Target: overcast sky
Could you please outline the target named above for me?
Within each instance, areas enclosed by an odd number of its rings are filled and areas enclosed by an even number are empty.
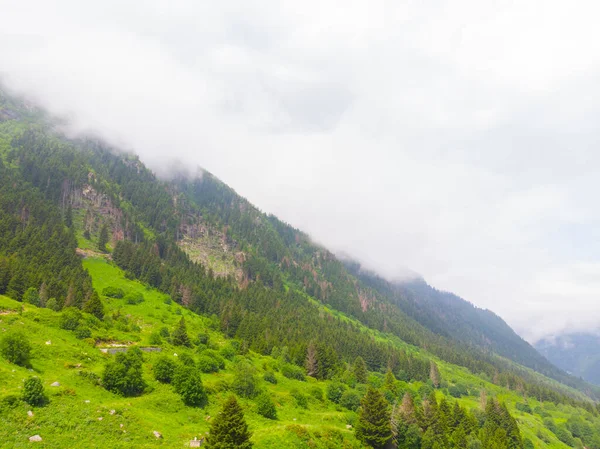
[[[266,1],[160,1],[0,0],[0,75],[11,88],[32,95],[52,112],[69,118],[76,129],[95,132],[139,155],[156,171],[177,159],[187,166],[204,166],[261,208],[301,228],[332,249],[347,252],[390,278],[414,269],[433,285],[456,293],[479,306],[494,310],[530,341],[566,330],[588,330],[600,327],[600,211],[597,200],[600,189],[600,35],[598,2],[530,1]]]

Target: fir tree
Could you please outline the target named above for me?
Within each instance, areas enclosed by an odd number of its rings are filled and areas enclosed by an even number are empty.
[[[173,330],[171,338],[172,338],[172,344],[178,346],[191,346],[191,342],[187,333],[186,325],[184,317],[182,317],[179,322],[176,328]]]
[[[106,224],[104,224],[101,228],[99,235],[98,242],[98,249],[102,252],[107,252],[107,245],[109,240],[108,229]]]
[[[101,320],[104,316],[104,307],[101,300],[95,290],[91,295],[90,299],[86,303],[83,308],[83,311],[91,314]]]
[[[392,436],[390,421],[389,405],[382,394],[376,389],[369,387],[366,394],[362,400],[358,420],[356,427],[356,437],[363,443],[375,449],[380,449],[385,448]]]
[[[214,419],[212,423],[206,445],[207,449],[249,449],[253,446],[250,440],[251,434],[246,423],[243,412],[234,395],[232,395],[226,400],[220,413]]]
[[[354,362],[353,367],[353,373],[358,383],[367,383],[367,377],[368,373],[366,364],[363,358],[359,356],[357,356]]]

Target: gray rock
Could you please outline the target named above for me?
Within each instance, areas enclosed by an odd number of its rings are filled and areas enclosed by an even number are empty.
[[[39,435],[36,435],[29,437],[29,441],[32,442],[40,442],[42,441],[42,437]]]
[[[54,382],[49,386],[55,387],[59,387],[60,385],[61,384],[57,381],[55,382]]]
[[[30,409],[27,413],[27,414],[29,417],[33,417],[34,415],[34,414]]]
[[[162,438],[162,434],[161,433],[157,431],[153,431],[154,436],[158,439],[161,439]]]

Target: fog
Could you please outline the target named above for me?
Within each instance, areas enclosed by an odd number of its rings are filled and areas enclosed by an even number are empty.
[[[70,123],[72,131],[97,133],[112,143],[137,154],[159,174],[174,165],[206,168],[268,213],[274,213],[337,252],[346,252],[390,279],[414,269],[437,288],[452,291],[479,306],[492,309],[530,341],[563,332],[596,329],[600,326],[600,213],[595,201],[600,187],[599,115],[600,107],[600,32],[595,22],[599,12],[596,2],[520,2],[463,1],[347,2],[327,1],[283,2],[105,1],[93,4],[78,1],[0,0],[3,22],[0,32],[0,78],[10,89],[28,96]]]

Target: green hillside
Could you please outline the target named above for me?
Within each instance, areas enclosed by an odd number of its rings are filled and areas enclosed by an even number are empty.
[[[382,279],[366,276],[276,217],[265,215],[208,172],[195,179],[158,180],[135,156],[120,153],[96,140],[71,140],[54,130],[45,114],[0,94],[0,296],[0,444],[3,448],[30,445],[28,438],[40,434],[40,447],[185,447],[194,438],[206,437],[228,397],[234,394],[240,402],[257,448],[338,448],[395,446],[413,448],[532,448],[586,447],[600,449],[599,390],[556,369],[492,313],[480,313],[461,299],[426,289],[398,290]]]

